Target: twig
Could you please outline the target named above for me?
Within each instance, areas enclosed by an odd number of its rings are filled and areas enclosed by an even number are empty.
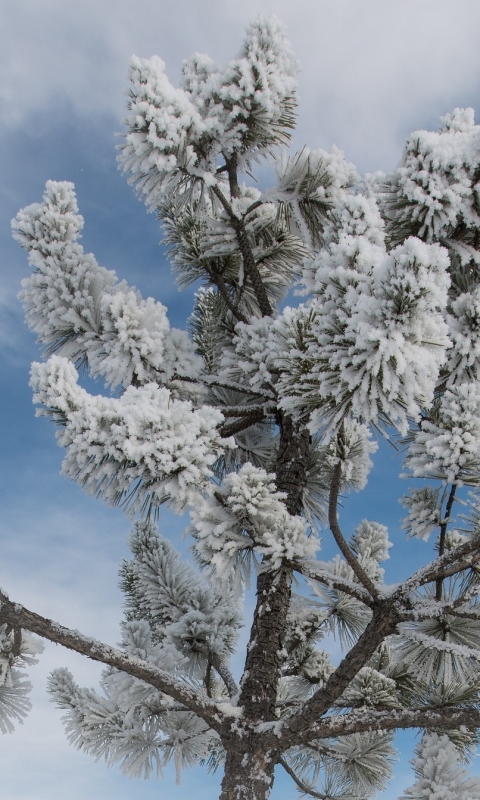
[[[281,756],[278,761],[278,762],[292,779],[300,790],[302,792],[320,800],[328,800],[327,796],[323,794],[318,792],[308,785],[302,781],[284,759]]]

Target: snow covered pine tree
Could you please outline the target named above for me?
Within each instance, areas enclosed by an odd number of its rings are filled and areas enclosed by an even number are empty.
[[[145,778],[173,758],[178,771],[199,762],[224,767],[221,800],[262,800],[270,795],[276,765],[282,765],[301,794],[318,798],[366,798],[385,785],[392,769],[394,730],[411,727],[426,731],[415,766],[420,777],[407,797],[437,797],[432,776],[446,769],[462,797],[479,797],[479,784],[451,774],[477,741],[480,719],[480,388],[480,131],[469,108],[445,117],[437,133],[418,131],[408,139],[402,163],[393,174],[361,179],[339,150],[286,152],[294,122],[296,64],[279,20],[268,16],[250,25],[241,54],[224,67],[197,53],[184,63],[181,88],[170,85],[160,58],[132,59],[128,128],[119,160],[142,199],[161,219],[180,286],[201,282],[187,333],[170,328],[163,304],[141,296],[84,252],[78,240],[82,225],[72,184],[49,182],[42,202],[19,212],[13,235],[28,252],[34,272],[22,285],[27,319],[44,346],[46,361],[32,365],[34,399],[58,424],[58,442],[67,450],[62,471],[85,489],[137,516],[131,538],[132,558],[120,568],[126,602],[122,648],[114,649],[47,620],[0,594],[0,726],[5,732],[28,711],[27,684],[20,670],[41,649],[36,634],[106,664],[101,693],[80,689],[65,669],[52,673],[50,693],[63,710],[71,743]],[[435,531],[437,556],[400,585],[384,585],[382,564],[391,544],[381,522],[362,520],[349,541],[339,527],[338,498],[365,486],[376,446],[374,435],[397,436],[405,450],[407,473],[423,481],[405,497],[407,535],[426,538]],[[162,502],[191,515],[192,549],[200,571],[183,561],[156,529],[154,516]],[[256,583],[256,602],[243,674],[238,685],[228,665],[242,623],[241,602],[250,574]],[[241,181],[265,158],[276,165],[277,185],[262,192]],[[111,396],[92,396],[76,382],[80,366],[105,379]],[[346,652],[338,667],[318,644],[330,632],[337,632]],[[329,530],[340,552],[332,561],[317,561],[320,528]],[[293,285],[305,301],[285,309],[282,302]],[[461,530],[453,528],[453,511],[459,500],[464,506]]]

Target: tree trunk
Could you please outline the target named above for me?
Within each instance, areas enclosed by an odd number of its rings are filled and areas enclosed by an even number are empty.
[[[266,571],[259,574],[257,580],[257,600],[240,692],[239,703],[243,710],[245,720],[255,723],[272,721],[276,719],[275,710],[279,680],[286,655],[284,645],[291,591],[291,574],[289,570],[282,569],[276,572]],[[221,800],[266,800],[273,785],[276,754],[262,750],[262,741],[258,734],[250,740],[245,737],[226,745],[227,753]],[[278,489],[286,493],[286,507],[291,514],[300,514],[302,506],[302,497],[306,479],[306,468],[309,444],[309,432],[292,421],[291,417],[282,415],[280,419],[280,441],[276,473]]]
[[[274,770],[276,759],[272,754],[261,750],[258,734],[250,740],[245,738],[237,741],[236,746],[228,752],[226,760],[220,800],[267,800],[272,789],[274,778]]]

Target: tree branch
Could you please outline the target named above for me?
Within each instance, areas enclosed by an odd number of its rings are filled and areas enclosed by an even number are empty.
[[[265,415],[263,411],[261,412],[257,411],[243,417],[239,420],[228,425],[224,425],[218,429],[222,438],[227,438],[244,430],[259,422],[263,421]]]
[[[321,800],[328,800],[327,796],[323,794],[318,792],[311,787],[300,779],[293,770],[287,763],[284,758],[280,757],[278,762],[292,779],[302,793],[308,794],[312,797]]]
[[[450,730],[464,726],[470,730],[480,727],[480,709],[476,708],[422,707],[410,709],[391,709],[378,711],[362,708],[354,713],[327,717],[313,723],[309,730],[300,733],[293,744],[297,745],[304,744],[308,746],[310,740],[314,737],[321,740],[365,732],[414,728],[436,728]],[[276,730],[281,743],[283,739],[283,732]],[[283,725],[288,726],[288,718]],[[288,735],[286,740],[291,741]]]
[[[447,502],[445,515],[440,527],[439,548],[439,554],[441,557],[444,553],[446,540],[446,534],[451,514],[456,491],[456,484],[452,484]],[[436,592],[435,596],[437,601],[441,601],[443,587],[444,577],[438,577],[436,580]]]
[[[409,578],[395,591],[395,595],[399,600],[403,597],[407,596],[421,586],[435,581],[439,577],[448,577],[473,565],[480,557],[480,537],[474,537],[469,541],[443,554],[426,565],[416,572]],[[471,555],[471,559],[466,557]]]
[[[221,709],[221,705],[201,696],[194,690],[169,674],[146,661],[129,655],[118,649],[109,646],[41,616],[12,601],[0,590],[0,621],[6,622],[14,627],[28,630],[46,639],[83,655],[93,660],[118,669],[145,682],[171,697],[199,716],[213,729],[220,733],[224,719]]]
[[[221,381],[213,377],[211,379],[209,375],[204,375],[202,378],[202,382],[209,386],[211,386],[239,392],[250,395],[265,398],[265,402],[271,401],[271,397],[267,398],[265,394],[254,390],[250,388],[246,388],[237,384],[229,382]],[[194,382],[199,382],[195,380]]]
[[[310,729],[335,703],[362,667],[367,663],[384,639],[395,632],[399,622],[404,621],[392,601],[383,601],[374,606],[372,618],[363,633],[355,644],[343,659],[335,671],[328,679],[323,688],[317,690],[313,696],[306,702],[303,708],[284,722],[284,731],[282,735],[291,747],[299,742],[299,736]]]
[[[248,237],[244,221],[236,216],[231,205],[228,201],[219,187],[215,185],[212,188],[215,195],[219,200],[226,212],[234,229],[242,258],[246,275],[249,279],[256,296],[262,316],[272,316],[273,312],[267,293],[258,269]]]
[[[341,475],[342,465],[339,461],[334,468],[330,490],[328,516],[330,528],[336,543],[345,559],[360,582],[370,594],[374,598],[378,597],[378,590],[372,581],[365,572],[348,545],[339,526],[337,516],[337,509],[338,499],[341,483]]]
[[[268,406],[268,404],[259,404],[255,405],[251,405],[237,406],[228,406],[224,407],[220,406],[217,407],[225,417],[238,417],[258,412],[265,415],[269,414],[273,414],[277,412],[277,406]]]
[[[248,325],[248,320],[238,308],[238,306],[232,301],[223,277],[219,274],[208,270],[209,277],[217,287],[222,298],[231,312],[239,322],[240,321]]]
[[[323,570],[311,562],[293,561],[288,561],[284,563],[288,568],[302,575],[307,579],[314,580],[326,586],[327,588],[337,590],[354,598],[368,607],[372,607],[373,603],[371,595],[362,587],[332,574],[327,570]]]

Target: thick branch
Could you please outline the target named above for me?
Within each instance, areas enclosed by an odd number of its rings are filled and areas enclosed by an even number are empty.
[[[378,591],[371,579],[367,575],[349,547],[338,524],[337,513],[338,498],[340,490],[342,466],[340,461],[335,466],[333,473],[330,491],[328,516],[330,528],[336,543],[345,559],[360,582],[374,598],[378,596]]]
[[[227,438],[240,432],[263,420],[266,414],[262,411],[257,411],[251,413],[232,423],[231,424],[222,426],[219,430],[222,438]]]
[[[193,689],[173,677],[168,673],[141,659],[131,656],[116,648],[111,647],[41,616],[13,602],[0,590],[0,621],[6,622],[16,628],[23,628],[51,641],[99,662],[118,669],[145,682],[168,695],[202,718],[209,726],[218,732],[222,729],[223,716],[217,704],[201,696]]]
[[[326,739],[364,732],[414,728],[444,729],[448,730],[457,729],[463,726],[470,730],[480,728],[480,708],[464,708],[456,709],[449,707],[437,707],[425,708],[421,708],[377,711],[364,708],[353,713],[327,717],[312,724],[309,732],[302,732],[297,738],[295,744],[303,744],[308,745],[311,738]],[[283,737],[280,733],[280,742]]]
[[[217,286],[221,296],[229,309],[238,321],[248,324],[248,320],[239,309],[237,305],[232,301],[223,277],[219,274],[215,273],[210,270],[208,274],[213,283]]]
[[[266,402],[270,401],[273,397],[269,396],[268,398],[265,392],[259,392],[247,387],[231,382],[221,381],[214,377],[207,375],[202,376],[202,381],[207,386],[211,386],[235,391],[249,395],[265,398]],[[189,379],[194,382],[198,382],[197,380]]]
[[[248,415],[252,413],[262,413],[263,415],[274,414],[277,412],[277,407],[272,405],[264,404],[259,404],[255,405],[223,406],[218,406],[224,417],[238,417]]]
[[[310,730],[317,720],[325,714],[328,709],[332,707],[362,667],[367,663],[383,640],[395,632],[397,624],[402,621],[392,604],[383,603],[375,607],[372,618],[365,630],[356,643],[343,659],[335,671],[329,678],[324,687],[318,690],[310,700],[306,702],[302,709],[285,721],[283,736],[290,746],[297,744],[301,735],[305,732]]]
[[[420,569],[404,582],[395,592],[395,597],[401,598],[407,596],[421,586],[435,581],[440,577],[448,577],[473,565],[480,556],[480,537],[474,537],[469,541],[459,546],[448,551]]]

